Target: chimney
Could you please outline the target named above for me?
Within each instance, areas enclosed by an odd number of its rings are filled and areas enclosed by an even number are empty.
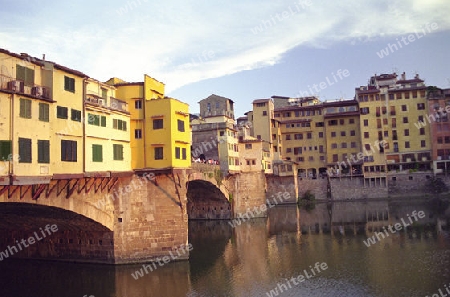
[[[403,80],[406,80],[406,75],[404,71],[401,76],[402,81]]]
[[[46,61],[45,60],[45,54],[43,54],[43,56],[42,60]]]

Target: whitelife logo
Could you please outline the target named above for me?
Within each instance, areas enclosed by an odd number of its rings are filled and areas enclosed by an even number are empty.
[[[426,218],[425,217],[425,212],[421,211],[417,212],[418,211],[414,210],[411,215],[407,214],[409,224],[402,218],[401,220],[402,224],[398,223],[397,223],[393,225],[395,226],[390,225],[386,228],[393,234],[394,234],[398,231],[402,230],[405,227],[409,226],[415,222],[416,222],[420,219]],[[389,237],[389,233],[384,226],[383,229],[384,233],[380,232],[375,232],[375,235],[362,242],[368,247],[372,245],[374,245],[378,242],[387,237]],[[411,218],[412,217],[416,220],[413,222]],[[396,229],[394,230],[393,231],[393,226]]]
[[[35,236],[31,236],[27,239],[23,239],[19,241],[17,239],[16,242],[18,244],[11,246],[7,245],[9,246],[5,250],[0,252],[0,261],[9,257],[20,251],[24,248],[26,248],[33,244],[37,243],[36,242],[41,240],[49,235],[49,236],[58,231],[58,228],[56,224],[51,225],[47,224],[45,228],[45,232],[41,227],[40,229],[40,233],[42,237],[39,236],[38,232],[34,232],[33,235]]]

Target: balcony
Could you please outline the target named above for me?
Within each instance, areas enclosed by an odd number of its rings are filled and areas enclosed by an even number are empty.
[[[110,97],[110,108],[117,110],[122,111],[128,112],[128,105],[125,101],[117,99],[113,97]]]
[[[31,96],[37,98],[45,99],[50,100],[52,99],[52,93],[50,88],[39,85],[33,84],[28,86],[24,81],[15,79],[4,75],[0,75],[0,90],[8,91],[8,92]]]
[[[109,108],[115,110],[126,112],[128,112],[128,105],[125,101],[117,99],[113,97],[110,97],[110,100],[108,105],[107,99],[94,94],[87,94],[87,97],[85,98],[85,102],[90,104],[95,105],[102,107]]]

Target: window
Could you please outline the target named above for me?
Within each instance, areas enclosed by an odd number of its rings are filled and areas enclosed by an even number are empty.
[[[419,122],[423,122],[423,116],[419,116],[418,119]]]
[[[33,86],[34,84],[34,70],[17,64],[16,67],[16,79],[24,81],[24,84],[27,86]]]
[[[410,143],[411,142],[407,141],[405,143],[405,148],[410,148]]]
[[[421,140],[421,145],[422,149],[424,147],[426,147],[426,141],[425,140]]]
[[[368,126],[368,119],[364,119],[363,122],[364,126]]]
[[[10,157],[11,152],[12,142],[8,140],[3,140],[1,141],[0,142],[0,160],[9,160],[11,156]]]
[[[392,124],[392,128],[396,128],[396,118],[392,118],[391,120],[392,122],[391,126]]]
[[[123,145],[119,144],[113,144],[113,160],[124,160],[123,153]]]
[[[71,110],[71,120],[79,122],[81,122],[81,112],[80,110],[72,109]]]
[[[257,139],[261,140],[259,139],[261,139],[261,135],[257,135]]]
[[[180,159],[181,157],[181,151],[180,147],[175,147],[175,159]]]
[[[186,148],[182,148],[182,159],[185,160],[187,159],[187,153]]]
[[[354,124],[355,122],[355,120],[353,119],[349,119],[349,124]]]
[[[408,117],[403,117],[403,123],[408,123]]]
[[[392,94],[389,94],[389,100],[394,100],[394,94],[390,93]]]
[[[154,120],[153,121],[153,128],[154,130],[159,129],[163,129],[163,119],[156,119]]]
[[[162,160],[163,158],[163,147],[157,147],[155,148],[154,149],[154,154],[155,156],[154,155],[155,160]]]
[[[19,157],[20,155],[19,163],[31,163],[32,161],[32,154],[31,150],[32,150],[31,146],[32,144],[31,139],[23,138],[19,138]]]
[[[425,104],[423,103],[418,103],[417,105],[417,109],[420,110],[424,110],[425,108]]]
[[[437,143],[439,144],[443,144],[443,138],[442,137],[438,137],[437,139]]]
[[[319,134],[318,132],[319,138],[323,138],[323,134],[324,136],[323,132],[319,132]]]
[[[402,93],[400,92],[398,93],[396,93],[396,99],[402,99]]]
[[[38,140],[37,145],[38,143],[38,163],[50,163],[49,146],[49,140]]]
[[[101,162],[103,161],[102,150],[102,145],[94,144],[92,146],[92,161],[95,162]]]
[[[312,139],[312,134],[313,133],[309,132],[307,134],[307,139]]]
[[[324,122],[316,122],[315,125],[317,127],[324,127]]]
[[[405,95],[405,99],[409,99],[410,97],[410,92],[405,92],[404,95]]]
[[[77,162],[77,141],[63,140],[61,140],[61,161],[76,162]]]
[[[346,136],[346,132],[345,131],[341,131],[341,136],[344,136],[342,137]]]
[[[425,135],[425,128],[420,128],[420,135]]]
[[[140,129],[135,129],[135,139],[141,139],[142,137],[142,130]]]
[[[364,132],[364,138],[369,138],[369,132]]]
[[[267,111],[263,111],[262,114],[263,116],[267,116]]]
[[[336,149],[337,147],[337,143],[332,143],[331,146],[332,149]]]
[[[333,157],[333,162],[338,162],[338,154],[333,154],[332,159]]]
[[[64,88],[66,91],[75,92],[75,80],[76,79],[65,76],[64,77]]]
[[[264,107],[265,105],[265,103],[257,103],[256,106],[259,107]]]
[[[20,98],[20,117],[24,118],[31,119],[31,104],[32,104],[31,100],[27,99]]]
[[[355,130],[351,130],[350,132],[350,136],[355,136],[356,134]]]
[[[341,142],[341,148],[347,148],[347,143],[343,142],[342,144]]]
[[[364,108],[360,108],[360,113],[364,115],[367,114],[369,114],[370,110],[369,111],[369,107],[362,107]]]
[[[336,120],[329,120],[328,123],[329,126],[333,126],[338,125],[338,121]]]
[[[356,148],[357,146],[356,147],[356,142],[351,142],[351,148]]]
[[[286,134],[286,138],[284,139],[288,140],[291,140],[291,135],[290,134]]]
[[[365,147],[366,151],[370,151],[371,149],[371,145],[369,144],[365,144]]]
[[[135,103],[135,109],[142,109],[142,100],[138,99],[140,100],[136,100]]]
[[[183,120],[179,120],[178,118],[177,123],[178,127],[178,131],[183,132],[185,132],[185,124]]]
[[[336,137],[336,132],[331,132],[331,137]]]
[[[287,112],[282,115],[285,117],[290,117],[291,115],[291,113],[289,112]]]
[[[417,98],[417,91],[412,91],[412,96],[413,98]]]
[[[113,119],[113,128],[116,129],[124,131],[127,131],[127,122],[119,119]]]
[[[402,105],[401,108],[402,111],[407,111],[407,105]]]
[[[107,98],[107,89],[102,88],[101,90],[102,94],[102,98]]]
[[[252,149],[252,144],[251,143],[247,143],[246,145],[245,143],[245,149]]]
[[[39,103],[39,119],[40,121],[49,122],[49,104],[43,103]]]
[[[57,118],[64,119],[68,119],[68,109],[67,107],[57,106]]]
[[[384,131],[384,136],[386,139],[389,135],[389,131]]]
[[[299,133],[301,134],[294,134],[294,138],[295,140],[299,140],[303,139],[303,134]]]

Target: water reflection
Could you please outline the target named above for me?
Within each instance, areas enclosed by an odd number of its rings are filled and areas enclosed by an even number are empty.
[[[268,292],[287,280],[302,274],[317,262],[326,262],[329,268],[310,279],[291,288],[281,296],[420,296],[431,295],[448,283],[450,276],[450,240],[448,234],[448,219],[429,208],[427,203],[417,201],[399,202],[376,201],[372,202],[351,202],[327,204],[317,204],[314,209],[309,211],[293,206],[279,206],[271,209],[267,218],[248,221],[234,228],[226,221],[194,221],[189,224],[189,241],[194,247],[189,261],[168,264],[136,280],[130,275],[142,265],[115,266],[91,265],[6,259],[0,262],[0,296],[76,296],[81,297],[85,295],[138,297],[156,296],[267,296]],[[414,211],[423,210],[426,214],[419,224],[390,236],[368,247],[362,242],[378,230],[405,218]]]

